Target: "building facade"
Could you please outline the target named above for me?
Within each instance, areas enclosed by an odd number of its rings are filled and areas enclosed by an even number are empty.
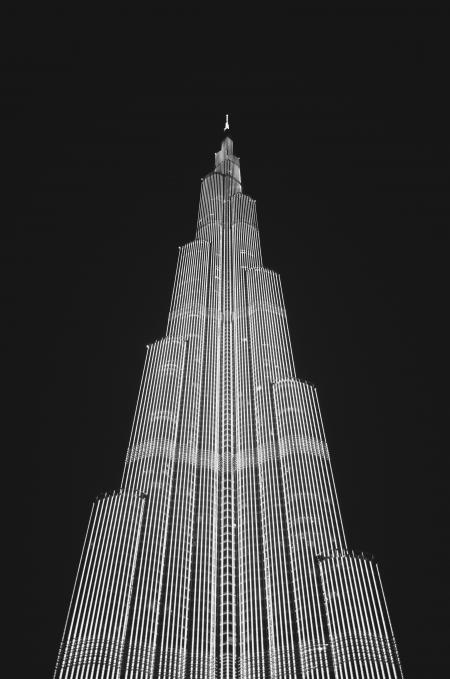
[[[133,679],[186,679],[401,678],[402,672],[377,566],[372,559],[347,549],[316,389],[296,377],[279,274],[263,267],[255,201],[242,192],[240,164],[228,135],[215,156],[215,169],[202,180],[196,239],[180,248],[166,336],[148,347],[120,491],[94,501],[55,673],[57,679],[126,678]]]

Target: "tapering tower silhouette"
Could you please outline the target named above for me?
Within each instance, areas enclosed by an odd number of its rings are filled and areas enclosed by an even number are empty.
[[[403,677],[376,562],[371,558],[347,550],[316,389],[296,376],[279,274],[263,267],[255,201],[242,192],[240,164],[228,135],[215,157],[215,169],[202,180],[196,239],[180,248],[166,337],[148,346],[121,489],[94,502],[55,673],[60,679],[122,678],[250,679]]]

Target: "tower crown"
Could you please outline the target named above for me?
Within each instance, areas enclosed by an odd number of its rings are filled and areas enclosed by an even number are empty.
[[[218,165],[226,160],[229,160],[239,165],[239,158],[233,155],[233,143],[232,139],[227,135],[222,142],[220,151],[215,153],[215,163],[216,169]]]
[[[223,140],[219,151],[215,153],[215,172],[230,176],[238,183],[234,185],[234,191],[241,191],[241,182],[240,161],[238,157],[233,154],[233,140],[227,135]]]

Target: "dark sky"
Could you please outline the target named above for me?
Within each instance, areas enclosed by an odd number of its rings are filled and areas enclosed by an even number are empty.
[[[265,265],[281,272],[298,374],[318,386],[349,545],[377,556],[407,678],[445,676],[448,651],[445,604],[448,482],[443,432],[444,402],[448,390],[443,375],[443,334],[448,308],[445,292],[448,252],[444,245],[449,218],[445,45],[449,39],[439,10],[302,10],[297,13],[246,16],[230,3],[217,16],[186,13],[118,14],[11,15],[4,25],[1,104],[3,181],[3,290],[13,312],[14,348],[21,347],[17,363],[4,352],[12,374],[19,422],[4,458],[17,463],[17,471],[7,477],[20,547],[7,550],[14,569],[20,571],[13,635],[21,647],[17,676],[50,677],[55,661],[92,500],[119,485],[146,344],[164,335],[178,246],[194,238],[201,177],[213,169],[213,154],[220,146],[225,113],[229,113],[236,154],[240,156],[245,192],[256,198]]]

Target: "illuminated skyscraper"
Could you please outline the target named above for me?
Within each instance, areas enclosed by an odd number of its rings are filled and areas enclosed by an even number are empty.
[[[180,248],[166,336],[148,347],[120,491],[100,498],[94,503],[54,677],[67,679],[108,678],[288,679],[293,677],[394,678],[403,676],[376,563],[370,558],[347,550],[316,390],[296,377],[279,275],[263,267],[255,201],[242,192],[240,165],[228,135],[215,156],[215,169],[202,180],[196,239]]]

